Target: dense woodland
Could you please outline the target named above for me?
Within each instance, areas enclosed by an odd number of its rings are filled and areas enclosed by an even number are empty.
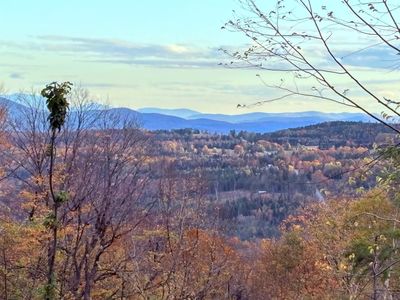
[[[322,201],[326,198],[339,195],[356,195],[364,189],[369,189],[375,186],[378,166],[365,166],[380,146],[396,139],[395,135],[382,126],[377,124],[342,122],[334,122],[268,134],[261,134],[245,132],[232,132],[228,135],[219,135],[202,133],[188,129],[163,132],[150,133],[156,147],[156,156],[171,161],[182,173],[199,172],[206,178],[210,200],[209,206],[218,211],[220,225],[226,225],[226,232],[245,240],[275,236],[279,236],[279,225],[286,217],[305,205],[316,200]],[[324,146],[320,147],[322,139]],[[297,143],[291,144],[289,140]]]
[[[366,298],[373,293],[398,296],[400,272],[398,212],[395,169],[398,165],[391,155],[382,150],[384,145],[397,137],[376,124],[350,123],[329,123],[266,135],[243,132],[218,135],[189,129],[153,132],[140,129],[134,120],[125,120],[89,102],[83,90],[73,90],[71,94],[54,97],[58,93],[27,96],[21,101],[24,105],[18,118],[7,113],[7,107],[1,109],[0,299],[277,299]],[[52,92],[63,87],[49,85],[47,90]],[[344,136],[342,128],[350,128]],[[386,154],[386,159],[375,159]]]

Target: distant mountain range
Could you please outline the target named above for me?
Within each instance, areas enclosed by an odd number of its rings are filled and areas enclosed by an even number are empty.
[[[170,109],[154,108],[150,107],[148,108],[142,108],[137,110],[138,112],[143,113],[153,113],[165,115],[174,116],[182,118],[189,118],[194,115],[199,114],[199,112],[193,110],[187,109]]]
[[[257,132],[270,132],[290,128],[294,128],[317,124],[322,122],[339,121],[373,122],[373,119],[361,113],[325,113],[313,111],[290,113],[268,113],[258,112],[233,115],[221,114],[208,114],[186,109],[141,108],[137,110],[144,122],[144,127],[151,129],[174,129],[189,128],[225,133],[231,130]],[[164,121],[165,123],[159,128]]]
[[[331,121],[349,121],[372,122],[372,119],[361,113],[325,113],[313,111],[293,113],[264,113],[260,112],[234,115],[216,114],[206,114],[187,109],[172,109],[150,108],[143,108],[136,111],[128,108],[111,108],[110,111],[115,115],[123,117],[124,119],[131,118],[139,121],[140,125],[145,128],[151,130],[166,130],[190,128],[204,131],[220,133],[226,133],[232,130],[238,131],[261,132],[271,132],[284,129],[301,127]],[[8,107],[10,114],[17,118],[21,113],[21,109],[23,105],[9,99],[0,98],[0,103]]]

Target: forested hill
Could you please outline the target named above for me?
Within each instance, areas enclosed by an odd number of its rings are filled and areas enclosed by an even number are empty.
[[[338,147],[339,146],[351,145],[356,146],[366,146],[368,147],[375,143],[385,143],[395,138],[393,131],[382,124],[376,123],[350,122],[335,121],[333,122],[326,122],[315,125],[282,130],[271,133],[267,133],[262,136],[264,138],[274,142],[282,144],[287,142],[293,145],[299,144],[309,146],[319,146],[320,148],[324,148],[334,146]]]

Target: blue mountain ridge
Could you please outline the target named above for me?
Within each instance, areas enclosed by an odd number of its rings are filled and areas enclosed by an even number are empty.
[[[143,113],[154,113],[158,114],[174,116],[186,119],[193,115],[200,114],[199,112],[192,110],[183,108],[175,109],[168,109],[149,107],[145,107],[147,108],[141,108],[137,110],[138,112]]]
[[[140,112],[127,108],[111,108],[112,115],[120,116],[126,119],[131,118],[137,120],[142,127],[149,130],[166,130],[190,128],[215,133],[227,133],[232,130],[239,131],[246,131],[259,133],[277,131],[277,130],[307,126],[329,121],[352,121],[369,122],[373,120],[360,113],[331,113],[312,112],[290,113],[276,113],[272,114],[262,113],[256,113],[258,118],[254,118],[255,114],[251,114],[253,118],[248,118],[248,116],[238,115],[218,115],[224,117],[233,121],[218,120],[210,118],[210,114],[196,114],[196,118],[189,117],[185,118],[158,113],[146,113]]]
[[[190,128],[213,133],[227,133],[232,130],[239,131],[245,131],[261,133],[306,126],[329,121],[351,121],[372,122],[370,118],[361,113],[325,113],[312,111],[308,112],[290,113],[253,113],[233,115],[215,114],[203,114],[195,111],[184,109],[177,109],[167,110],[154,108],[136,111],[129,108],[110,108],[108,109],[112,114],[125,120],[131,119],[137,121],[141,127],[150,130],[166,130]],[[24,105],[5,98],[0,98],[0,104],[4,105],[8,108],[10,115],[17,119],[21,117]],[[187,115],[185,118],[177,116],[171,114]],[[73,107],[69,113],[74,114]],[[149,111],[159,111],[157,113]]]

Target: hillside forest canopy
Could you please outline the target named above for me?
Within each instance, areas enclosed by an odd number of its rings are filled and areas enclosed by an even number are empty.
[[[308,0],[272,1],[267,5],[264,1],[240,0],[241,8],[223,28],[244,36],[250,40],[250,47],[222,50],[231,60],[226,66],[254,68],[261,85],[283,93],[279,96],[240,106],[266,105],[292,97],[326,101],[360,110],[376,121],[371,123],[337,121],[267,133],[246,132],[214,133],[189,128],[173,130],[144,130],[138,118],[124,115],[93,101],[88,91],[70,82],[51,82],[38,92],[22,93],[10,100],[5,92],[0,110],[0,299],[166,299],[398,299],[400,295],[400,197],[398,189],[400,178],[399,101],[360,76],[358,64],[342,59],[373,49],[391,57],[391,72],[398,74],[400,7],[395,1],[335,0],[335,5]],[[343,30],[359,43],[356,49],[342,47]],[[266,77],[267,72],[284,74],[284,78]],[[383,66],[378,71],[387,72]]]

